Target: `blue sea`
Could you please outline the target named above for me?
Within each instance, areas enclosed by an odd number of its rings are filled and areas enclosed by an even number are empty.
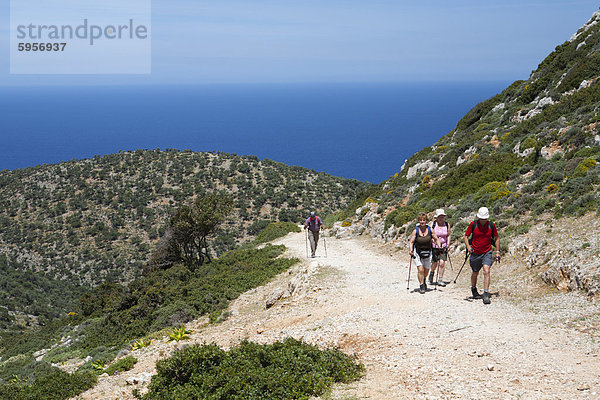
[[[220,151],[245,155],[254,155],[335,175],[378,183],[397,172],[405,160],[418,150],[430,145],[454,128],[459,119],[476,104],[503,90],[510,82],[482,82],[362,84],[290,84],[115,87],[35,87],[2,88],[0,92],[0,130],[2,137],[0,149],[0,169],[13,169],[113,153],[123,150],[167,148],[200,151]]]

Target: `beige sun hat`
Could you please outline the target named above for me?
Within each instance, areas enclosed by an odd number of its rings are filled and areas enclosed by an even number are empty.
[[[446,214],[444,210],[444,209],[439,208],[441,209],[436,209],[435,213],[434,218],[438,218],[437,217],[442,215],[446,216]]]
[[[489,219],[489,211],[487,207],[482,207],[478,209],[477,218],[479,219]]]

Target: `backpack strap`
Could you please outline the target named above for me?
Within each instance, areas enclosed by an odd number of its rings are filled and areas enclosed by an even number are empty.
[[[474,231],[477,226],[477,222],[475,219],[471,224],[472,229],[471,234],[468,240],[469,244],[472,245],[473,238],[474,234]]]
[[[417,224],[415,230],[416,228],[416,237],[419,237],[419,224]],[[429,234],[431,235],[432,231],[432,228],[428,225],[426,225],[428,229]]]
[[[490,232],[492,244],[492,246],[495,239],[494,232],[494,230],[495,226],[493,222],[489,221],[488,220]]]
[[[492,246],[495,238],[493,231],[494,232],[493,230],[495,226],[489,219],[488,222],[488,228],[490,231],[490,238],[492,242]],[[469,239],[469,244],[472,244],[473,237],[475,228],[479,225],[478,224],[477,220],[472,221],[472,230],[471,235]]]

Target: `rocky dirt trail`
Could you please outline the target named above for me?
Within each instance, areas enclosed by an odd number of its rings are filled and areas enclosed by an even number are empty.
[[[514,302],[502,291],[493,297],[491,306],[469,298],[468,265],[463,271],[458,282],[420,295],[413,265],[410,288],[407,292],[408,253],[364,237],[345,239],[327,238],[327,259],[321,245],[316,259],[306,260],[304,233],[289,235],[275,242],[285,244],[289,249],[287,255],[302,258],[300,264],[267,285],[244,294],[230,306],[231,317],[218,325],[208,325],[204,319],[187,324],[194,332],[191,340],[178,344],[158,340],[150,347],[132,352],[140,360],[133,370],[116,376],[102,377],[95,388],[78,397],[82,399],[132,399],[133,388],[145,389],[143,383],[126,384],[126,380],[142,382],[155,372],[154,361],[168,356],[173,350],[193,343],[214,342],[227,348],[245,339],[261,343],[272,342],[290,336],[324,347],[338,346],[344,352],[357,354],[366,367],[366,376],[355,384],[335,386],[331,399],[600,399],[600,344],[591,336],[552,322],[552,308],[531,311],[521,302]],[[464,258],[457,253],[453,258],[454,270],[446,273],[446,282],[454,278]],[[584,306],[598,311],[599,305],[587,302]],[[265,309],[266,301],[275,302],[272,307]],[[496,291],[492,270],[492,293]]]

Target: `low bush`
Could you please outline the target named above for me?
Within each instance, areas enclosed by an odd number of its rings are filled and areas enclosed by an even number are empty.
[[[286,247],[267,245],[261,249],[252,248],[231,251],[199,268],[195,266],[176,265],[165,270],[154,270],[142,279],[132,282],[120,302],[121,306],[116,309],[104,310],[106,314],[86,328],[85,337],[74,346],[88,351],[100,346],[112,348],[122,346],[133,340],[165,327],[154,323],[159,319],[166,324],[171,320],[179,318],[181,312],[185,313],[185,319],[194,318],[227,308],[229,302],[247,290],[259,286],[297,262],[297,259],[278,258]],[[169,319],[166,310],[178,314]],[[181,309],[177,304],[186,306]]]
[[[386,232],[390,225],[391,226],[401,227],[408,222],[417,218],[416,206],[409,206],[401,207],[391,212],[386,216],[385,221],[384,228]]]
[[[148,400],[191,399],[195,398],[234,399],[262,399],[267,400],[306,399],[323,394],[336,382],[348,383],[359,379],[364,371],[364,366],[357,363],[355,357],[350,357],[337,350],[320,350],[315,346],[291,338],[269,345],[262,345],[245,341],[238,346],[228,351],[223,350],[213,344],[193,346],[184,350],[175,352],[173,356],[157,363],[157,375],[153,376],[148,393],[142,398]]]
[[[473,194],[490,182],[505,182],[514,172],[519,170],[522,164],[522,160],[513,154],[498,154],[493,156],[483,156],[461,165],[448,173],[446,177],[434,183],[430,190],[422,194],[427,198],[433,198],[443,202],[447,202],[452,199],[459,199],[469,194]]]
[[[589,158],[585,158],[585,159],[581,161],[575,169],[573,177],[574,176],[583,176],[587,175],[589,169],[597,165],[597,161],[595,159]]]
[[[131,370],[138,361],[134,356],[129,355],[125,357],[114,363],[104,370],[103,372],[109,375],[113,375],[113,374]]]
[[[273,240],[284,236],[291,232],[300,232],[301,230],[296,223],[289,222],[275,222],[269,224],[258,236],[256,240],[259,244],[260,243],[268,242]]]
[[[37,378],[33,383],[29,385],[18,382],[6,384],[0,384],[0,398],[8,400],[31,400],[35,399],[54,400],[61,400],[73,397],[94,386],[97,381],[97,376],[92,373],[76,373],[70,374],[54,367],[51,372],[43,376]]]

